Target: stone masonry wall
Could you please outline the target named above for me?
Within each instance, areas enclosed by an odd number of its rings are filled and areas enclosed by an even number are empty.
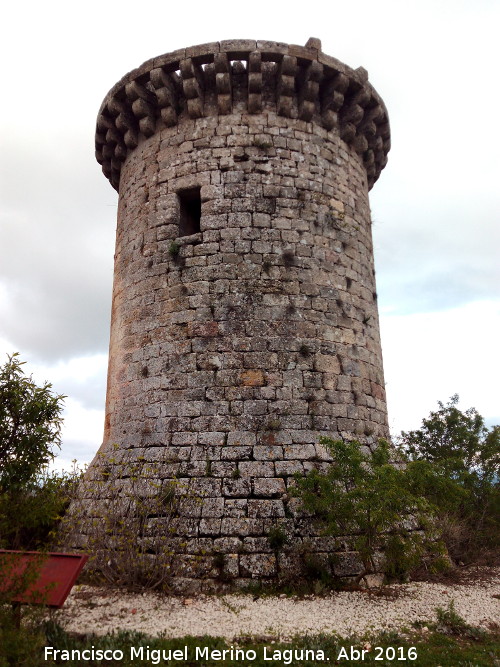
[[[294,474],[327,465],[328,457],[319,442],[319,436],[360,440],[370,447],[388,434],[367,188],[374,177],[368,145],[344,131],[352,116],[340,124],[341,107],[332,121],[320,90],[340,74],[336,69],[328,79],[324,64],[309,81],[317,84],[307,96],[297,63],[289,78],[289,105],[281,106],[286,53],[261,67],[260,104],[253,109],[249,83],[253,59],[230,61],[237,51],[221,60],[219,51],[204,68],[198,63],[198,94],[177,103],[174,123],[167,104],[155,114],[154,131],[142,133],[119,162],[119,202],[105,432],[101,453],[115,451],[113,462],[125,469],[138,460],[160,463],[159,481],[178,480],[198,502],[185,504],[168,542],[177,553],[175,572],[178,590],[211,585],[221,567],[226,578],[240,584],[253,578],[271,579],[298,571],[297,548],[302,542],[319,555],[341,549],[340,542],[318,536],[287,494]],[[201,198],[200,232],[179,237],[180,193],[199,187]],[[266,536],[277,523],[287,531],[295,550],[273,551]],[[184,59],[170,77],[163,71],[163,89],[175,91],[191,70]],[[336,574],[355,575],[360,566],[354,554],[348,551],[336,559]],[[311,40],[308,53],[317,64],[317,40]],[[117,161],[107,174],[117,184]],[[202,99],[202,115],[188,103]],[[120,141],[113,137],[108,142],[115,154]],[[380,119],[371,107],[361,114]],[[115,86],[106,103],[118,97]],[[312,104],[304,119],[304,102]]]

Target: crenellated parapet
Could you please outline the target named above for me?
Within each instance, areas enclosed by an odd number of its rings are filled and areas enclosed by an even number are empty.
[[[227,115],[236,110],[256,114],[268,109],[282,116],[320,124],[328,130],[336,129],[342,140],[360,155],[366,169],[368,186],[372,186],[385,166],[390,145],[390,131],[388,117],[384,103],[368,81],[367,71],[362,68],[354,70],[322,52],[320,40],[311,38],[304,47],[275,42],[247,40],[230,40],[205,44],[175,51],[147,61],[121,79],[107,95],[99,111],[96,132],[96,157],[114,188],[118,189],[122,165],[130,151],[134,150],[144,138],[148,138],[163,128],[175,125],[181,117],[198,118],[214,115]]]

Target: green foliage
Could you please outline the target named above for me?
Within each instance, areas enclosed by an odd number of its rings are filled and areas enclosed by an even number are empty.
[[[275,524],[270,527],[268,534],[268,539],[270,547],[276,552],[278,552],[286,545],[289,540],[287,533],[284,526],[279,524]]]
[[[181,248],[180,244],[174,241],[172,241],[169,246],[168,251],[171,256],[175,258],[179,255],[180,249]]]
[[[484,630],[478,628],[470,625],[458,614],[455,608],[454,599],[449,604],[447,608],[436,607],[437,623],[437,628],[441,633],[453,635],[460,637],[465,637],[476,640],[485,634]]]
[[[484,420],[473,407],[463,412],[456,407],[460,397],[455,393],[446,405],[438,401],[439,411],[431,412],[429,417],[423,420],[421,429],[402,433],[399,441],[411,460],[425,460],[445,467],[448,473],[456,477],[473,472],[480,478],[493,479],[500,471],[500,426],[495,426],[489,429],[484,425]]]
[[[45,550],[68,503],[73,475],[48,473],[47,466],[54,457],[54,448],[60,447],[63,403],[64,396],[53,394],[51,384],[36,385],[32,378],[25,375],[18,354],[13,354],[0,369],[0,548],[19,550]],[[45,635],[37,629],[42,610],[18,606],[13,614],[10,601],[21,593],[25,599],[31,585],[37,578],[44,555],[28,562],[26,569],[19,571],[16,564],[6,556],[0,560],[0,667],[10,665],[32,667],[34,651],[42,655]],[[22,616],[24,621],[19,629],[16,622]]]
[[[415,565],[432,544],[432,533],[428,518],[432,509],[428,501],[415,492],[414,472],[404,467],[394,465],[390,460],[390,449],[387,442],[381,441],[373,453],[364,450],[358,441],[346,442],[323,438],[319,441],[328,448],[333,460],[326,473],[313,470],[304,477],[296,476],[295,494],[301,498],[304,510],[312,514],[325,533],[335,536],[353,535],[353,546],[358,552],[365,568],[357,580],[377,570],[377,554],[384,550],[386,557],[386,571],[389,575],[401,576]],[[411,530],[417,527],[425,530]]]
[[[18,354],[13,354],[0,370],[0,547],[12,549],[39,549],[44,547],[67,504],[71,475],[61,475],[47,472],[47,465],[54,457],[54,448],[60,446],[60,434],[62,423],[63,396],[54,394],[48,382],[39,388],[30,377],[25,376]]]
[[[20,362],[17,353],[8,357],[7,363],[0,368],[0,492],[22,487],[36,478],[41,470],[54,458],[53,447],[60,447],[63,403],[64,396],[53,394],[51,385],[46,383],[39,388],[31,378],[24,375],[22,367],[25,362]]]
[[[23,622],[20,628],[16,627],[15,617],[9,605],[0,605],[0,667],[31,667],[43,664],[43,652],[46,641],[44,633],[39,628],[40,609],[23,609]]]
[[[57,526],[69,504],[73,488],[78,480],[78,472],[66,473],[49,472],[43,469],[37,478],[25,484],[22,489],[16,488],[0,493],[0,548],[28,550],[39,550],[45,548],[53,537]]]
[[[436,509],[439,525],[450,555],[456,560],[470,561],[490,551],[494,552],[500,545],[500,426],[486,427],[483,419],[473,407],[463,412],[457,408],[458,396],[454,395],[447,404],[439,403],[439,409],[423,420],[421,429],[402,433],[399,442],[402,451],[408,458],[413,469],[419,471],[420,493],[429,499]]]
[[[277,418],[270,418],[265,425],[265,430],[268,431],[280,431],[281,427],[281,420]]]
[[[365,570],[360,577],[375,571],[378,551],[384,553],[386,574],[392,578],[402,578],[422,560],[434,570],[446,568],[446,551],[456,560],[471,560],[497,550],[500,543],[500,427],[486,428],[482,417],[473,408],[463,412],[457,409],[458,396],[453,396],[448,404],[439,403],[439,409],[423,421],[422,429],[401,434],[399,464],[390,461],[390,447],[383,441],[372,454],[357,442],[346,442],[321,439],[332,455],[332,464],[325,474],[313,470],[305,477],[297,477],[296,493],[302,500],[304,509],[318,521],[326,534],[337,536],[354,535],[353,547],[359,552]]]

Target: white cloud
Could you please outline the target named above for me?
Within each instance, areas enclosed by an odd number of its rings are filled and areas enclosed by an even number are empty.
[[[76,459],[80,466],[90,462],[94,456],[102,441],[104,421],[104,409],[91,409],[83,407],[81,403],[72,399],[66,399],[64,419],[63,438],[63,446],[56,460],[56,464],[59,469],[69,470],[71,462]]]
[[[448,311],[405,315],[381,314],[381,327],[390,425],[393,433],[418,428],[423,418],[436,408],[438,401],[446,402],[455,392],[460,395],[460,409],[474,407],[490,422],[500,423],[498,380],[500,376],[500,357],[498,353],[498,337],[500,330],[500,300],[471,303]]]

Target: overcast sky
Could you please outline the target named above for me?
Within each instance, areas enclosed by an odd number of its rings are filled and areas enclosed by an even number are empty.
[[[38,381],[50,380],[57,391],[67,395],[64,441],[59,463],[91,460],[102,438],[117,197],[94,158],[94,123],[102,99],[120,77],[150,58],[188,45],[233,38],[266,39],[304,45],[310,35],[321,38],[324,52],[355,68],[362,65],[388,108],[393,140],[388,165],[370,193],[389,418],[393,432],[415,428],[436,404],[458,392],[463,409],[474,405],[490,424],[500,423],[499,389],[500,285],[500,141],[497,127],[500,5],[496,0],[466,0],[282,2],[127,2],[47,2],[10,3],[2,12],[3,34],[0,46],[3,101],[0,112],[0,363],[17,350]]]

